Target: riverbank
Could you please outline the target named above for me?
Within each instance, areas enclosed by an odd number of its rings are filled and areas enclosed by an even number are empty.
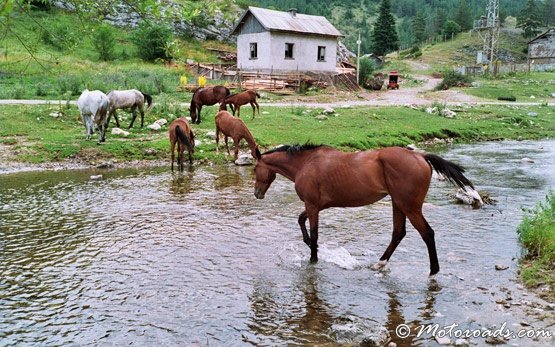
[[[448,113],[445,104],[438,103],[428,106],[378,107],[360,106],[354,107],[346,103],[341,107],[333,109],[312,108],[300,106],[262,107],[262,112],[252,120],[251,108],[243,107],[243,119],[262,148],[267,149],[280,144],[310,142],[327,144],[348,151],[369,149],[390,146],[404,146],[415,143],[419,146],[431,146],[482,141],[539,139],[555,137],[555,108],[548,106],[483,105],[470,106],[466,105],[451,106]],[[105,144],[97,145],[95,140],[86,141],[77,108],[72,105],[0,105],[0,172],[9,172],[33,169],[56,169],[94,167],[100,165],[113,165],[117,167],[138,166],[156,166],[169,164],[169,147],[166,123],[159,132],[151,130],[145,126],[163,117],[169,122],[185,112],[181,109],[160,108],[146,115],[144,128],[140,129],[136,123],[127,136],[108,134]],[[202,124],[193,126],[197,143],[195,162],[223,163],[232,160],[221,153],[216,155],[214,135],[214,116],[217,111],[216,107],[203,108]],[[119,112],[123,125],[129,124],[128,113]]]
[[[545,200],[539,204],[524,217],[518,229],[520,240],[528,252],[521,263],[521,277],[524,283],[529,287],[536,288],[539,295],[550,301],[555,300],[555,191],[550,191]]]

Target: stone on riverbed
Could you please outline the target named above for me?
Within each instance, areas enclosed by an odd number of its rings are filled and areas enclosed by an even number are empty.
[[[244,166],[253,165],[254,161],[252,157],[249,155],[243,154],[242,156],[241,154],[235,162],[235,165],[242,166]]]
[[[483,207],[484,203],[479,193],[475,190],[467,186],[465,189],[458,189],[455,195],[456,199],[464,204],[470,205],[474,207],[474,208],[478,208]]]
[[[129,132],[116,127],[117,128],[113,128],[111,132],[112,135],[120,135],[126,137],[130,134]]]
[[[349,316],[350,317],[342,318],[343,321],[332,325],[331,329],[337,343],[341,345],[368,346],[384,346],[390,339],[390,335],[388,331],[385,327],[377,326],[372,326],[358,318]]]
[[[157,131],[161,130],[161,128],[160,124],[156,123],[154,123],[149,125],[146,127],[152,130]]]
[[[90,178],[91,181],[98,181],[103,179],[103,175],[99,174],[101,175],[91,175]]]

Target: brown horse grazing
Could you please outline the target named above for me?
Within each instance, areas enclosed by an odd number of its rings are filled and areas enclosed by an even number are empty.
[[[234,115],[235,115],[234,106],[237,111],[237,116],[240,117],[240,106],[250,103],[253,110],[253,120],[255,116],[255,105],[259,115],[260,115],[259,106],[257,102],[256,103],[256,98],[261,96],[254,90],[247,90],[245,91],[225,97],[224,104],[229,104],[232,109]]]
[[[390,147],[379,150],[349,153],[342,152],[330,147],[307,145],[283,146],[262,154],[257,150],[256,178],[254,195],[259,199],[263,199],[267,190],[278,173],[293,181],[299,198],[305,203],[305,209],[298,218],[304,241],[311,249],[311,262],[317,262],[318,222],[319,212],[330,207],[354,207],[368,205],[380,200],[386,196],[391,194],[393,211],[393,232],[391,242],[377,264],[372,268],[377,269],[385,265],[406,233],[406,217],[420,234],[427,246],[430,262],[430,276],[435,274],[440,270],[435,245],[434,232],[422,214],[422,207],[431,180],[432,168],[443,175],[453,183],[463,188],[474,185],[463,175],[463,168],[436,155],[419,153],[398,147]],[[310,238],[307,231],[305,224],[307,217],[310,225]]]
[[[193,94],[189,109],[191,118],[193,123],[200,124],[201,120],[201,110],[204,105],[208,105],[208,106],[223,102],[225,98],[231,94],[228,88],[221,86],[215,86],[211,87],[202,87],[197,89]]]
[[[252,134],[242,120],[235,117],[225,110],[225,105],[222,104],[218,113],[215,118],[216,130],[216,149],[219,153],[219,141],[220,133],[224,134],[224,139],[225,145],[228,155],[230,154],[228,143],[228,137],[232,137],[234,144],[234,160],[238,159],[239,144],[242,139],[246,140],[251,150],[252,155],[255,159],[258,147]]]
[[[194,134],[189,124],[185,118],[177,118],[170,124],[169,129],[169,136],[171,148],[171,168],[173,172],[174,166],[174,153],[176,142],[178,145],[178,157],[177,161],[179,169],[183,171],[183,153],[186,147],[189,154],[189,163],[192,164],[192,161],[195,147],[195,143]]]

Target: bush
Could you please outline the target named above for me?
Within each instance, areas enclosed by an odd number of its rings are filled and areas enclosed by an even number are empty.
[[[459,24],[452,20],[447,20],[444,24],[442,28],[442,34],[446,36],[447,38],[451,38],[454,35],[458,34],[461,30],[461,28]]]
[[[62,76],[57,80],[58,84],[58,89],[60,94],[64,94],[68,93],[71,95],[80,95],[83,89],[80,78],[73,76]]]
[[[373,78],[373,74],[376,68],[374,62],[370,59],[366,57],[364,57],[360,59],[359,74],[359,80],[362,85],[366,80],[370,78],[370,79]]]
[[[107,25],[103,25],[97,30],[93,36],[92,41],[100,60],[105,61],[109,61],[115,58],[114,48],[116,44],[115,35],[112,27]]]
[[[46,30],[42,30],[40,34],[41,41],[46,44],[51,46],[61,51],[70,50],[74,49],[78,42],[78,35],[72,30],[68,27],[63,24],[55,24],[50,31]]]
[[[172,46],[173,38],[173,34],[170,28],[162,25],[142,22],[132,36],[132,40],[138,50],[138,56],[145,61],[154,61],[158,59],[168,60],[172,58],[171,51],[167,48]]]
[[[446,90],[452,87],[456,87],[469,86],[472,81],[471,76],[464,75],[456,71],[452,70],[447,71],[442,73],[443,77],[442,81],[436,88],[436,90]]]

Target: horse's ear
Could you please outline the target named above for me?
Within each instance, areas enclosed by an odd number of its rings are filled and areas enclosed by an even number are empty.
[[[255,155],[257,160],[260,160],[262,155],[261,154],[261,153],[258,147],[256,147],[255,151]]]

